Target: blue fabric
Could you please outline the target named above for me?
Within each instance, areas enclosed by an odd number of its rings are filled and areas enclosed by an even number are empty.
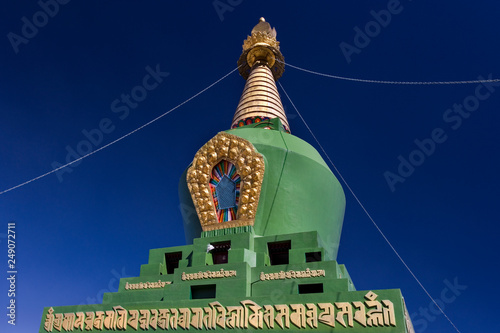
[[[216,193],[218,200],[218,209],[226,209],[231,208],[236,206],[236,184],[225,175],[224,175],[216,187]]]

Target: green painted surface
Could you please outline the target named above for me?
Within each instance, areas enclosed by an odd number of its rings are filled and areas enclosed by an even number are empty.
[[[238,227],[202,232],[198,218],[183,174],[179,183],[180,204],[188,245],[154,249],[150,250],[148,263],[141,266],[140,277],[122,278],[117,292],[104,294],[102,304],[54,307],[44,309],[40,332],[115,331],[133,332],[151,330],[162,332],[177,330],[206,331],[285,331],[395,333],[408,333],[402,294],[399,289],[357,291],[345,267],[336,262],[345,206],[345,196],[339,183],[316,150],[304,141],[284,132],[278,119],[227,131],[251,142],[264,157],[266,169],[254,226]],[[120,328],[119,313],[128,315],[124,328]],[[75,326],[76,313],[88,320]],[[44,327],[48,319],[51,324],[49,331]],[[161,315],[168,316],[168,320],[161,320]],[[263,130],[268,125],[272,130]],[[160,322],[169,327],[159,326]]]
[[[190,325],[195,325],[195,312],[198,307],[206,316],[217,303],[226,311],[239,306],[242,310],[245,301],[255,302],[261,309],[256,312],[263,315],[265,310],[273,309],[273,328],[269,327],[270,322],[262,322],[262,330],[336,332],[401,332],[406,332],[403,301],[400,291],[396,289],[372,291],[377,295],[373,303],[369,303],[367,296],[368,291],[356,291],[345,267],[324,257],[325,250],[317,231],[267,236],[258,236],[252,227],[246,231],[196,238],[191,245],[154,249],[150,251],[149,262],[142,266],[140,277],[122,278],[117,292],[104,294],[102,304],[53,307],[54,313],[64,319],[64,314],[82,312],[85,316],[102,314],[111,328],[103,327],[102,331],[116,331],[114,313],[118,306],[126,309],[129,321],[134,310],[139,310],[140,319],[149,316],[147,324],[150,331],[156,325],[155,314],[164,309],[170,310],[169,330],[181,330],[179,318],[173,315],[181,308],[188,312]],[[378,326],[364,326],[352,318],[370,318],[369,311],[380,309],[382,315],[388,301],[393,306],[392,315],[394,325],[381,321]],[[288,264],[270,265],[270,243],[289,241]],[[207,251],[207,245],[230,241],[227,263],[206,265],[213,253]],[[185,330],[202,331],[258,331],[250,324],[246,327],[212,327],[208,321],[201,329],[191,326]],[[166,254],[180,253],[178,266],[171,275],[166,273]],[[185,279],[207,272],[222,272],[235,272],[234,276],[199,279]],[[331,305],[335,311],[333,316],[325,316],[322,303]],[[137,331],[130,322],[125,332],[143,331],[139,324],[147,325],[145,320],[139,321]],[[49,309],[45,307],[39,332],[46,332],[44,325]],[[229,314],[221,315],[219,324],[231,323]],[[316,288],[320,285],[322,290],[311,293],[303,293],[304,288]],[[335,327],[329,326],[317,318],[331,318]],[[92,320],[93,330],[99,330],[101,321]],[[356,314],[360,303],[365,310],[364,315]],[[344,305],[350,313],[338,315]],[[288,313],[283,318],[279,314],[280,307]],[[162,332],[167,330],[156,327],[156,331]],[[195,297],[202,295],[209,297],[200,299]],[[60,331],[53,327],[52,333]],[[346,323],[347,328],[342,326],[342,321]],[[353,320],[350,328],[349,317]],[[282,322],[285,328],[278,326]],[[63,328],[62,332],[71,331]]]
[[[336,259],[340,238],[345,208],[345,196],[340,184],[314,147],[300,139],[279,129],[281,124],[277,118],[263,124],[254,124],[226,131],[251,142],[259,153],[264,156],[266,168],[260,199],[254,226],[255,234],[263,236],[285,234],[296,232],[318,231],[322,238],[327,258]],[[194,238],[199,236],[201,232],[193,203],[186,185],[184,173],[179,184],[179,194],[183,216],[187,242],[191,243]],[[270,126],[278,130],[265,130],[259,127]]]
[[[336,259],[339,244],[345,208],[345,195],[338,181],[314,147],[302,140],[292,135],[282,131],[268,130],[248,126],[231,130],[227,132],[241,137],[248,140],[254,145],[258,152],[264,155],[266,159],[266,169],[262,194],[259,203],[255,225],[256,234],[265,236],[269,235],[286,234],[294,232],[318,231],[324,242],[327,258]]]

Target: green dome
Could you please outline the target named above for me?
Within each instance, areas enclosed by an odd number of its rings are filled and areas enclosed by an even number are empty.
[[[336,259],[340,238],[345,208],[345,196],[342,188],[338,181],[314,147],[299,138],[280,130],[267,130],[254,127],[263,127],[256,124],[234,129],[225,132],[238,136],[251,142],[259,153],[265,157],[265,173],[254,226],[255,235],[266,236],[296,233],[310,231],[318,231],[325,248],[327,258]],[[178,185],[187,243],[191,243],[193,238],[199,237],[201,233],[201,228],[186,182],[186,173],[184,173]]]

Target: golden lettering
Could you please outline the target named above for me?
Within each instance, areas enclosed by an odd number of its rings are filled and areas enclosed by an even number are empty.
[[[155,330],[157,329],[158,321],[158,310],[156,309],[151,309],[151,313],[150,317],[149,326]]]
[[[218,302],[214,302],[210,303],[210,305],[213,309],[214,312],[213,315],[215,318],[215,324],[225,329],[225,324],[226,310],[224,306],[223,306],[217,301]]]
[[[165,330],[168,330],[169,326],[169,321],[170,311],[167,309],[160,309],[159,311],[158,322],[157,326]]]
[[[108,329],[114,329],[115,317],[115,312],[113,311],[107,311],[105,312],[106,316],[104,320],[104,328]]]
[[[197,329],[202,329],[203,325],[203,320],[202,322],[203,314],[203,309],[201,308],[192,308],[191,310],[193,315],[192,318],[191,322],[191,326],[195,327]]]
[[[191,312],[189,308],[180,308],[179,311],[181,315],[179,316],[178,320],[178,324],[181,328],[185,329],[189,329],[190,327],[191,316]]]
[[[350,326],[348,327],[353,327],[353,322],[352,307],[350,303],[348,302],[335,302],[335,305],[340,311],[337,312],[336,320],[343,326],[345,327]],[[345,316],[346,314],[348,321],[347,326],[344,319],[344,314]]]
[[[127,324],[131,327],[136,330],[138,329],[138,325],[139,311],[137,310],[128,310],[130,317],[127,322]]]
[[[171,329],[177,329],[178,323],[178,310],[174,308],[170,309],[171,316],[170,317],[170,325]]]
[[[138,319],[140,329],[146,330],[149,328],[150,310],[144,309],[140,310],[139,309],[140,316]]]
[[[219,271],[207,271],[203,272],[199,271],[198,273],[187,273],[183,272],[181,276],[181,280],[186,281],[184,280],[189,280],[210,279],[219,278],[232,277],[237,276],[237,272],[234,270],[225,271],[224,269],[220,269]],[[172,282],[168,283],[169,284]]]
[[[205,307],[203,308],[205,313],[202,320],[203,324],[204,325],[206,329],[215,329],[215,318],[212,318],[213,314],[213,309],[210,307]]]
[[[116,321],[115,325],[116,329],[121,330],[126,330],[127,326],[127,310],[120,306],[117,306],[113,307],[113,309],[116,313]]]
[[[387,326],[396,326],[396,323],[394,311],[394,306],[392,302],[388,300],[383,300],[382,303],[386,306],[383,310],[384,320],[384,324]]]
[[[243,328],[243,324],[245,320],[244,313],[244,307],[240,306],[228,306],[227,309],[227,314],[228,316],[226,320],[226,324],[228,328]]]
[[[275,305],[275,309],[279,312],[278,313],[275,318],[276,323],[283,329],[284,327],[289,328],[290,324],[290,320],[289,309],[288,305],[281,304],[279,305]],[[284,318],[284,323],[283,321]]]
[[[94,316],[95,316],[94,312],[86,312],[85,325],[85,331],[86,329],[88,331],[93,330],[93,326]]]
[[[329,303],[318,303],[318,306],[323,312],[319,314],[318,319],[320,322],[326,325],[333,327],[335,327],[334,307],[333,304]]]
[[[85,314],[82,312],[77,312],[76,314],[76,318],[74,324],[74,328],[78,329],[83,331],[84,330],[84,326]]]
[[[306,314],[306,322],[309,327],[313,328],[317,328],[318,324],[318,317],[317,308],[316,304],[312,303],[307,303],[306,305],[307,309]]]
[[[255,328],[260,329],[262,329],[263,325],[263,314],[260,310],[263,308],[254,302],[249,300],[245,300],[247,301],[243,301],[239,302],[245,307],[245,328],[247,328],[249,324]],[[253,311],[251,312],[253,313],[249,314],[249,310]]]
[[[149,282],[149,281],[137,283],[130,283],[126,282],[125,286],[125,290],[131,290],[150,289],[157,289],[164,288],[166,284],[167,285],[173,284],[172,283],[172,281],[163,281],[159,280],[156,282]]]
[[[44,325],[44,329],[48,332],[52,332],[53,328],[54,319],[55,317],[53,313],[54,311],[52,307],[48,310],[45,320]]]
[[[370,326],[384,326],[382,308],[380,302],[376,301],[367,301],[365,302],[368,308],[373,308],[374,306],[374,309],[369,310],[367,313],[367,325]]]
[[[175,330],[179,329],[188,330],[192,328],[197,330],[234,329],[274,329],[275,323],[282,329],[290,329],[290,323],[300,329],[318,329],[318,322],[334,328],[336,321],[345,328],[354,327],[354,321],[363,327],[396,327],[395,309],[392,300],[376,300],[378,296],[370,291],[365,296],[365,301],[338,302],[332,303],[309,303],[266,305],[261,306],[252,300],[242,300],[238,306],[224,306],[217,301],[209,303],[207,307],[185,308],[127,310],[120,306],[116,306],[109,310],[105,311],[66,313],[54,313],[53,307],[48,310],[44,319],[43,326],[46,332],[64,332],[101,330],[110,331],[122,331],[130,328],[134,330]],[[308,275],[307,271],[296,271],[295,276]],[[269,277],[274,279],[276,273],[270,273]],[[214,276],[223,272],[213,271]],[[147,287],[156,286],[155,282]],[[133,288],[133,284],[129,284],[129,288]],[[161,286],[161,282],[156,283]]]
[[[63,317],[62,326],[65,331],[72,331],[74,330],[75,314],[73,313],[65,313]]]
[[[291,304],[290,307],[293,310],[290,315],[290,320],[293,324],[299,328],[306,328],[305,311],[305,306],[302,304]]]
[[[96,311],[95,313],[95,317],[93,325],[93,327],[99,330],[103,330],[104,316],[105,315],[104,311]]]
[[[60,314],[55,314],[55,317],[53,327],[60,332],[62,330],[62,326],[63,314],[59,313]]]
[[[266,324],[268,328],[274,328],[274,307],[271,305],[264,305],[264,309],[263,320],[265,324]]]
[[[362,302],[354,301],[356,302],[352,302],[354,308],[357,309],[354,314],[354,320],[356,321],[364,327],[366,327],[366,313],[365,306]]]
[[[382,306],[380,302],[375,299],[379,296],[371,291],[369,291],[364,297],[368,300],[364,302],[368,308],[375,308],[370,310],[367,313],[367,325],[370,326],[384,326],[383,314],[382,310]]]
[[[326,276],[325,270],[312,270],[307,267],[305,271],[289,271],[285,272],[283,271],[272,273],[267,273],[261,272],[259,277],[261,281],[270,280],[280,280],[300,278],[311,278],[315,277]]]

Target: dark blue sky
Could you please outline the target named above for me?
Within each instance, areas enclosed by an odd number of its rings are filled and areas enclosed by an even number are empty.
[[[243,41],[262,15],[276,28],[286,62],[323,73],[378,80],[419,81],[473,80],[481,77],[500,77],[498,54],[500,2],[494,1],[357,1],[329,2],[220,0],[215,4],[231,4],[217,12],[212,1],[60,1],[59,8],[47,7],[52,16],[41,14],[42,6],[35,1],[3,3],[0,30],[4,36],[0,45],[0,192],[51,170],[54,165],[64,164],[69,155],[98,149],[174,107],[235,68]],[[497,316],[498,210],[500,161],[498,147],[500,85],[398,86],[339,81],[309,74],[287,67],[280,81],[340,171],[402,257],[462,332],[500,331]],[[148,127],[58,173],[0,195],[1,309],[7,307],[7,222],[17,222],[17,326],[6,325],[6,315],[0,312],[0,332],[35,332],[39,327],[43,307],[101,302],[103,292],[116,291],[119,277],[138,276],[141,264],[147,263],[149,249],[185,244],[177,194],[178,179],[199,148],[219,131],[228,129],[245,81],[235,72],[216,86]],[[455,332],[452,326],[431,305],[429,300],[345,188],[347,207],[338,261],[345,264],[358,290],[401,288],[418,332]],[[316,146],[312,137],[281,91],[292,133]],[[154,71],[157,79],[143,80]],[[400,166],[411,160],[416,167]],[[386,180],[390,171],[393,188]],[[128,102],[122,96],[134,95]]]

